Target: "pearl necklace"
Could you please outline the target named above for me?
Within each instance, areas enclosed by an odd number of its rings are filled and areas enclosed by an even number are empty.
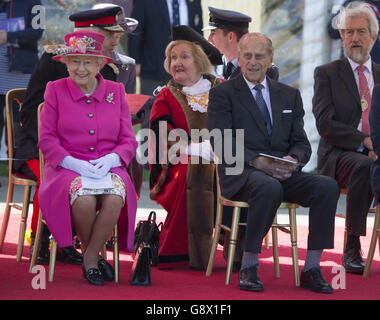
[[[98,80],[95,78],[94,84],[90,90],[86,91],[82,89],[83,93],[88,96],[90,96],[96,89],[98,85]]]

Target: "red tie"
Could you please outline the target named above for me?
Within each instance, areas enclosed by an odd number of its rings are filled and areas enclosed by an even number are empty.
[[[367,79],[364,73],[366,69],[366,67],[362,65],[360,65],[357,67],[359,79],[359,86],[361,99],[362,115],[362,132],[370,136],[369,116],[371,104],[371,93],[368,84]]]

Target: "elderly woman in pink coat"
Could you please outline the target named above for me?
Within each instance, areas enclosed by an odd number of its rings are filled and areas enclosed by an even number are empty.
[[[133,248],[133,240],[137,203],[135,190],[127,173],[126,168],[136,152],[137,144],[132,126],[129,110],[125,97],[125,91],[122,84],[106,80],[100,75],[99,70],[112,59],[102,55],[101,46],[105,36],[91,31],[76,31],[65,36],[65,46],[57,47],[56,59],[66,64],[70,77],[51,82],[46,86],[44,106],[41,113],[40,138],[38,145],[45,157],[44,177],[41,184],[39,197],[41,209],[50,231],[60,247],[72,245],[72,223],[80,239],[84,256],[83,274],[90,284],[103,285],[105,280],[112,281],[114,274],[111,266],[98,254],[112,232],[114,225],[118,222],[120,237],[120,249],[131,252]]]

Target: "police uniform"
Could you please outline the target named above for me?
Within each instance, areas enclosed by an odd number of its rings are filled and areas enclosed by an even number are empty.
[[[242,13],[230,10],[219,9],[211,7],[208,7],[209,11],[209,24],[202,31],[220,29],[237,30],[241,30],[248,33],[249,24],[252,20],[251,17]],[[224,57],[223,77],[227,80],[234,78],[240,74],[240,67],[238,66],[237,57],[233,61],[229,61]],[[279,77],[279,72],[277,66],[273,65],[267,72],[267,76],[272,79],[277,81]]]

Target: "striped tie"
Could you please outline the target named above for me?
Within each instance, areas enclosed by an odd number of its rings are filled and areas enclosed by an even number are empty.
[[[359,81],[359,87],[361,99],[362,115],[362,132],[370,136],[369,116],[371,104],[371,93],[368,84],[367,79],[364,73],[366,69],[366,67],[362,65],[357,66]]]
[[[254,90],[257,92],[256,97],[256,102],[262,114],[269,136],[270,135],[272,134],[272,124],[270,116],[267,105],[266,104],[262,94],[262,89],[265,87],[261,84],[258,85],[254,87]]]

